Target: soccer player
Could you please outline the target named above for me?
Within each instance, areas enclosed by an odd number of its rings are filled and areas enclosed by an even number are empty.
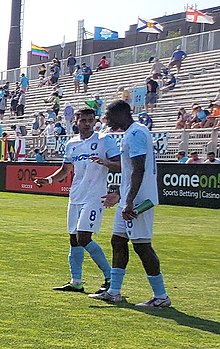
[[[102,196],[106,194],[108,170],[116,171],[120,171],[120,152],[113,138],[109,135],[103,135],[93,131],[95,123],[95,111],[89,108],[85,108],[79,110],[76,114],[77,124],[79,131],[79,135],[69,140],[67,143],[62,166],[56,172],[45,178],[36,178],[35,183],[40,187],[64,179],[74,166],[74,176],[70,191],[67,219],[70,238],[70,250],[68,259],[70,268],[71,277],[71,281],[64,285],[59,287],[55,287],[54,290],[63,291],[83,292],[84,288],[82,282],[82,266],[84,258],[84,251],[86,250],[97,265],[102,270],[105,280],[99,291],[108,290],[111,269],[102,249],[92,238],[92,233],[98,233],[101,223],[104,208]]]
[[[111,242],[113,250],[113,256],[110,287],[108,290],[98,294],[90,294],[88,297],[108,301],[115,303],[122,301],[122,297],[120,293],[129,258],[128,242],[131,240],[134,250],[139,257],[145,270],[147,278],[153,291],[153,297],[145,302],[137,304],[137,306],[148,307],[166,307],[172,304],[165,290],[163,278],[160,268],[160,262],[151,244],[154,212],[153,207],[137,216],[134,210],[134,206],[148,199],[155,205],[158,203],[158,198],[156,172],[156,163],[151,136],[149,131],[145,126],[133,121],[129,105],[123,101],[115,101],[108,106],[106,116],[108,125],[113,131],[119,128],[125,131],[121,144],[121,170],[122,174],[120,192],[120,200],[115,215],[113,231]],[[112,201],[106,198],[105,206],[111,206]]]

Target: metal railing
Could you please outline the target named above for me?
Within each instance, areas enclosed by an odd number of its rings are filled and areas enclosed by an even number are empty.
[[[192,151],[197,151],[205,160],[206,154],[210,151],[215,151],[216,156],[220,157],[220,129],[204,129],[197,129],[173,130],[165,131],[164,129],[153,131],[151,132],[153,139],[156,134],[156,139],[157,147],[161,148],[163,141],[164,134],[167,139],[167,146],[165,147],[163,152],[159,151],[156,152],[156,157],[157,161],[176,161],[176,153],[180,150],[184,150],[188,155]],[[26,136],[22,138],[25,139],[25,158],[28,160],[35,160],[34,148],[47,149],[45,157],[46,161],[62,161],[66,142],[72,136],[61,136],[57,137],[51,136],[47,137],[38,135],[40,136]],[[116,142],[120,142],[121,137],[121,133],[119,134],[115,134]],[[9,140],[14,140],[11,136]],[[160,145],[157,144],[161,141]]]
[[[150,56],[164,58],[169,57],[175,48],[180,44],[182,48],[188,54],[216,50],[220,49],[220,30],[213,31],[195,34],[149,43],[102,52],[76,57],[78,65],[84,62],[94,69],[97,65],[100,59],[104,54],[109,58],[111,67],[141,62],[147,62]],[[14,82],[18,81],[21,73],[25,73],[31,80],[38,78],[38,70],[39,64],[0,72],[0,84],[2,84],[6,81]],[[61,62],[61,75],[65,75],[68,71],[67,63],[67,59],[63,59]],[[49,73],[49,68],[50,62],[46,63],[45,64]]]

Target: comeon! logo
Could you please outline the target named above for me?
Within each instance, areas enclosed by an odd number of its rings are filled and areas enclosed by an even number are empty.
[[[178,187],[176,186],[185,187],[193,187],[195,188],[200,186],[202,188],[220,188],[220,174],[207,176],[207,175],[196,175],[180,174],[182,175],[174,174],[168,174],[168,173],[163,176],[163,182],[165,186],[169,186]]]

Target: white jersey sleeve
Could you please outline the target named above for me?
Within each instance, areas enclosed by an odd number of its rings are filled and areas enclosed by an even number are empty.
[[[129,134],[127,138],[127,143],[129,150],[129,157],[132,158],[137,156],[146,155],[147,155],[147,135],[141,130],[135,130]]]

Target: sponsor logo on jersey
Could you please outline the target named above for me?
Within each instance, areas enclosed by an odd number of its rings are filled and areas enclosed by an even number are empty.
[[[87,160],[94,156],[98,156],[100,154],[96,153],[86,154],[85,153],[83,154],[77,155],[72,158],[73,162],[81,161],[83,160]]]

